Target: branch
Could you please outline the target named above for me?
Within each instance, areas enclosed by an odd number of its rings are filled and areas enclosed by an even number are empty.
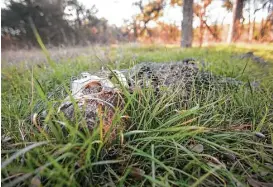
[[[267,1],[259,8],[254,11],[254,14],[257,14],[255,13],[261,10],[261,9],[265,9],[264,8],[267,4],[268,3],[271,1],[269,0]]]
[[[218,34],[215,34],[207,24],[205,20],[203,21],[206,27],[215,39],[218,41],[220,40],[217,35]]]

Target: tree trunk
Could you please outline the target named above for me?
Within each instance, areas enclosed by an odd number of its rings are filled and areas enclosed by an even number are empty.
[[[253,20],[253,21],[249,23],[250,28],[249,31],[249,38],[248,39],[250,43],[252,41],[255,29],[255,14]]]
[[[77,18],[78,28],[80,29],[82,25],[80,17],[80,11],[78,7],[76,9],[76,14]]]
[[[243,3],[244,0],[235,0],[235,1],[233,5],[233,17],[232,21],[230,25],[227,41],[229,43],[231,43],[235,41],[235,38],[237,38],[237,34],[239,33],[240,25],[240,18],[242,17]]]
[[[181,47],[183,47],[188,48],[192,46],[193,32],[192,23],[193,25],[193,0],[184,0],[183,9],[183,19],[182,23],[181,38]]]
[[[264,18],[262,18],[260,26],[260,30],[259,35],[260,35],[259,39],[262,39],[264,37],[265,33],[265,26],[267,22],[264,21]]]
[[[200,18],[200,22],[199,35],[199,47],[202,47],[203,42],[204,28],[204,23],[202,15]]]
[[[138,37],[138,30],[137,26],[138,28],[135,18],[133,21],[133,31],[134,41],[136,41]]]

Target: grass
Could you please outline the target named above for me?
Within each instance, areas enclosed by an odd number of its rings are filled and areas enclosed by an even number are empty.
[[[273,96],[273,51],[260,47],[246,48],[233,46],[228,48],[224,46],[205,48],[182,49],[175,47],[168,48],[160,46],[130,46],[126,45],[117,47],[98,47],[90,49],[90,55],[79,55],[72,58],[63,57],[53,60],[54,65],[43,62],[39,63],[39,58],[35,62],[24,59],[24,63],[17,61],[15,65],[9,65],[5,61],[2,66],[2,134],[9,136],[12,140],[2,141],[1,154],[2,185],[11,186],[19,185],[66,186],[200,186],[244,186],[265,185],[273,182]],[[75,121],[68,121],[63,114],[57,114],[57,107],[67,95],[71,77],[76,76],[83,71],[97,71],[101,65],[109,64],[113,68],[126,68],[143,61],[165,62],[182,60],[194,56],[201,64],[204,60],[206,70],[221,75],[236,78],[245,82],[256,81],[260,83],[260,87],[255,89],[244,86],[238,89],[220,90],[211,90],[201,89],[199,96],[193,91],[187,104],[179,99],[179,89],[173,92],[167,92],[159,98],[155,97],[152,91],[147,89],[129,94],[125,92],[126,106],[117,113],[113,122],[114,127],[121,126],[117,140],[110,142],[105,138],[100,138],[99,128],[92,133],[87,130],[79,112]],[[250,50],[264,57],[269,63],[268,67],[263,67],[250,60],[233,58],[234,55],[249,51]],[[31,122],[31,115],[46,109],[47,113],[43,121]],[[126,122],[121,120],[122,115],[131,116]],[[257,132],[261,133],[266,137],[262,137]]]

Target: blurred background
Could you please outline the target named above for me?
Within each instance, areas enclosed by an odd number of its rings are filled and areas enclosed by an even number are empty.
[[[95,44],[116,44],[133,43],[174,45],[186,47],[197,46],[205,46],[220,43],[266,43],[273,42],[273,0],[173,0],[3,0],[1,3],[1,30],[2,50],[19,49],[28,49],[38,47],[37,41],[33,32],[32,26],[34,25],[42,39],[43,43],[49,48],[53,47],[76,46],[87,46]]]

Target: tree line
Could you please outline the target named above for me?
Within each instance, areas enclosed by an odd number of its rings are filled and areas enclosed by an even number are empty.
[[[134,17],[129,28],[129,30],[133,31],[135,37],[140,37],[144,35],[151,37],[153,29],[148,27],[149,22],[156,21],[164,14],[164,8],[168,3],[173,6],[182,6],[182,10],[181,39],[180,43],[182,47],[191,47],[193,42],[193,38],[196,37],[200,47],[202,46],[205,33],[206,30],[216,42],[221,41],[221,32],[224,28],[223,22],[220,26],[216,23],[212,26],[208,24],[208,11],[207,9],[215,0],[157,0],[151,1],[144,5],[142,0],[135,3],[135,5],[140,9],[140,13]],[[231,43],[236,42],[243,34],[247,33],[249,43],[254,39],[261,42],[265,41],[269,42],[273,42],[273,0],[222,0],[222,7],[226,9],[228,12],[232,12],[232,20],[229,26],[227,34],[224,38],[228,39],[224,42]],[[267,12],[267,17],[262,19],[261,23],[259,23],[259,28],[256,28],[256,16],[259,11]],[[193,28],[193,18],[197,18],[199,22],[198,28]],[[243,16],[243,11],[248,14],[247,18]],[[249,23],[245,23],[247,19]]]
[[[137,41],[147,41],[152,38],[157,37],[162,39],[168,42],[175,41],[180,38],[180,43],[182,47],[191,47],[194,39],[202,46],[206,33],[212,37],[215,41],[221,41],[220,31],[224,29],[216,23],[213,25],[208,25],[208,8],[215,0],[152,0],[147,2],[142,0],[138,0],[133,3],[139,10],[140,13],[125,21],[123,27],[118,27],[108,24],[107,20],[96,16],[97,10],[95,6],[87,8],[77,0],[6,0],[6,7],[1,9],[2,13],[1,20],[2,26],[1,30],[2,48],[6,46],[14,46],[18,48],[38,46],[32,30],[33,24],[38,31],[44,43],[48,46],[73,45],[88,45],[94,43],[108,43]],[[227,43],[235,42],[243,35],[248,34],[248,41],[256,40],[263,41],[272,41],[273,13],[273,0],[222,0],[222,6],[233,14],[232,18],[226,38]],[[174,6],[180,6],[182,11],[182,17],[181,30],[174,25],[161,22],[158,19],[164,15],[164,10],[167,4]],[[256,17],[258,11],[266,11],[268,16],[259,23],[259,28],[257,28]],[[194,18],[198,18],[199,24],[198,28],[193,28],[193,22]],[[157,26],[154,28],[149,27],[150,22],[156,22]],[[244,17],[243,11],[248,12],[248,18]]]
[[[96,16],[97,10],[95,6],[88,9],[77,0],[8,0],[6,3],[6,7],[1,9],[1,22],[2,26],[1,31],[2,46],[16,46],[17,48],[24,47],[30,47],[37,46],[37,42],[32,30],[32,26],[34,25],[43,41],[48,46],[73,45],[86,45],[97,42],[102,43],[109,43],[117,40],[122,41],[127,39],[123,35],[120,28],[108,24],[106,19],[101,18],[101,19]]]

